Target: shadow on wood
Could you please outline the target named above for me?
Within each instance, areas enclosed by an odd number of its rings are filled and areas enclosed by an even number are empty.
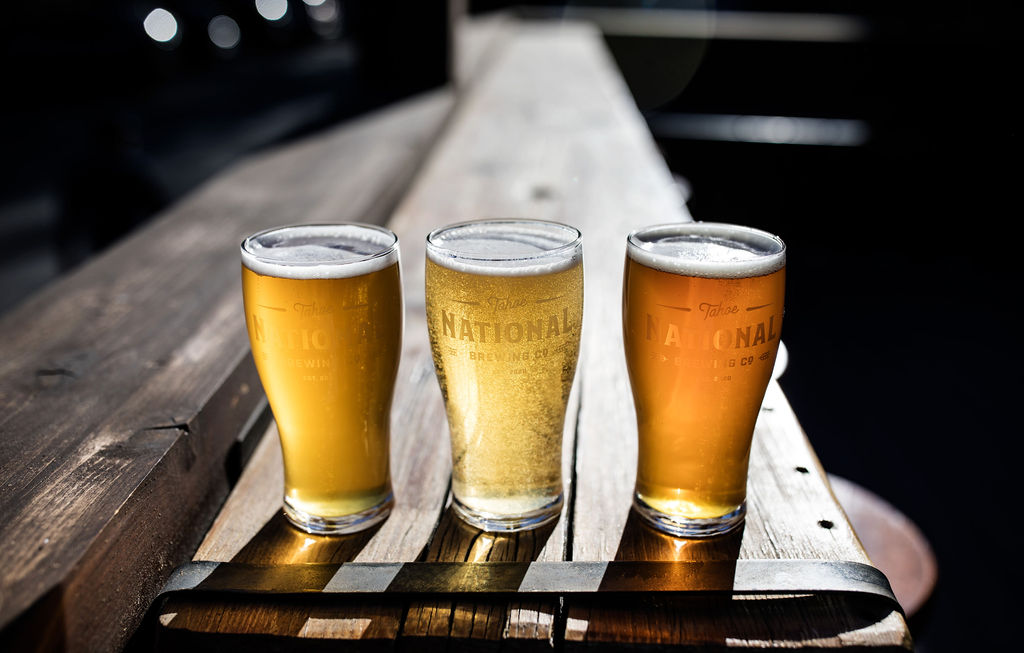
[[[302,651],[339,650],[339,639],[347,651],[392,651],[403,604],[399,601],[367,606],[362,599],[317,595],[272,598],[195,596],[171,606],[170,600],[160,615],[156,635],[139,641],[136,651],[215,651],[219,653],[233,651]]]
[[[730,646],[760,648],[778,640],[797,643],[801,650],[835,649],[837,641],[847,633],[874,628],[877,624],[899,617],[888,602],[883,600],[822,596],[793,595],[766,597],[698,595],[686,597],[601,601],[586,599],[573,602],[568,615],[565,650],[619,648],[638,640],[657,646],[712,647],[716,651]],[[808,637],[807,622],[815,624],[814,636]]]
[[[334,637],[350,639],[390,641],[397,634],[399,610],[398,604],[372,606],[341,598],[307,597],[222,597],[202,595],[168,599],[162,606],[157,605],[147,618],[148,632],[138,639],[140,651],[148,646],[145,638],[157,650],[179,650],[186,646],[193,650],[222,650],[246,649],[254,646],[278,648],[284,646],[305,647],[311,638]],[[233,558],[231,562],[266,565],[324,562],[339,563],[353,560],[379,529],[380,525],[356,534],[340,536],[321,536],[304,533],[290,524],[282,512],[278,510]],[[229,566],[217,569],[203,584],[232,585],[218,574],[231,572]],[[287,576],[270,582],[276,586],[286,587]],[[321,586],[327,586],[331,573],[319,578]],[[282,567],[267,566],[266,573],[273,574]]]
[[[447,650],[452,640],[471,641],[473,645],[498,647],[507,631],[518,639],[549,641],[558,610],[557,602],[509,603],[505,601],[469,602],[449,601],[416,601],[408,607],[398,650]],[[532,561],[537,560],[558,523],[554,522],[537,529],[513,533],[499,533],[485,532],[469,525],[456,516],[450,504],[443,514],[434,536],[422,560],[474,562],[495,561]],[[519,614],[529,614],[530,631],[526,632],[520,626]]]
[[[63,587],[57,587],[48,592],[31,606],[25,613],[0,635],[0,650],[21,651],[53,651],[64,650],[67,644],[66,627],[63,603],[66,599]]]
[[[818,595],[741,595],[729,596],[702,593],[693,596],[649,597],[639,599],[575,598],[567,604],[566,649],[616,647],[631,642],[640,641],[663,646],[675,645],[724,647],[739,643],[753,646],[769,643],[764,634],[770,632],[773,641],[799,642],[801,646],[829,648],[846,633],[875,627],[886,620],[900,617],[886,601],[863,597]],[[695,539],[675,538],[649,527],[635,511],[630,511],[615,560],[735,561],[739,558],[745,530],[743,526],[721,537]],[[734,574],[735,566],[715,566],[710,568],[716,574]],[[807,624],[814,624],[814,639],[809,638]],[[719,584],[729,579],[714,579],[714,584]]]
[[[738,559],[744,531],[743,525],[720,537],[699,539],[677,538],[658,531],[647,524],[635,510],[631,510],[627,519],[616,555],[615,560],[717,561]]]
[[[277,512],[261,529],[230,561],[254,564],[290,564],[308,562],[347,562],[353,560],[366,544],[379,529],[380,525],[355,534],[339,536],[323,536],[307,534],[291,525],[282,512]]]

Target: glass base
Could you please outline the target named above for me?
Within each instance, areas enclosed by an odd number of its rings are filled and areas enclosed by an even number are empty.
[[[517,515],[501,515],[475,510],[462,503],[457,497],[453,497],[453,507],[457,515],[465,522],[481,530],[491,532],[514,532],[535,529],[545,525],[559,518],[563,502],[563,497],[561,493],[557,498],[548,504],[536,510]]]
[[[313,515],[291,505],[285,496],[283,509],[285,515],[289,522],[297,528],[309,534],[322,535],[338,535],[356,533],[367,529],[379,523],[388,517],[394,504],[393,494],[389,493],[386,498],[376,505],[366,510],[353,514],[328,517]]]
[[[699,519],[690,519],[661,512],[655,509],[642,500],[639,496],[634,496],[633,507],[647,523],[659,531],[678,537],[691,538],[711,537],[725,534],[740,526],[744,521],[746,509],[745,502],[733,511],[719,517]]]

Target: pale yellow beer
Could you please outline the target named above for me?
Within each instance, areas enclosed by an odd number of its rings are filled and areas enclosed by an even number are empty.
[[[726,532],[743,522],[748,464],[754,426],[774,366],[782,326],[785,271],[785,246],[776,236],[750,228],[710,223],[684,223],[647,228],[629,235],[624,276],[623,313],[625,352],[638,423],[639,455],[634,503],[639,513],[657,527],[677,535],[698,536]]]
[[[242,277],[246,323],[256,365],[280,434],[285,474],[284,512],[291,522],[309,533],[344,533],[365,529],[386,517],[393,502],[389,472],[390,411],[401,346],[403,315],[397,239],[390,231],[365,224],[288,226],[249,237],[242,245]]]
[[[557,517],[563,500],[562,459],[562,434],[578,356],[583,303],[582,250],[578,231],[565,225],[536,221],[490,221],[455,225],[432,233],[428,240],[426,271],[426,313],[435,369],[445,403],[451,436],[454,509],[464,520],[484,530],[511,531],[537,527]]]

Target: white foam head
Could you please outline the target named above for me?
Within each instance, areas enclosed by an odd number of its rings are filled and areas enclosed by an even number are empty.
[[[741,278],[767,275],[782,268],[786,261],[786,249],[782,240],[767,232],[743,226],[718,223],[692,222],[652,226],[632,232],[627,239],[627,250],[629,258],[648,267],[675,274],[711,278]]]
[[[270,229],[249,237],[240,245],[243,265],[259,275],[293,279],[314,279],[345,278],[368,274],[394,264],[399,260],[398,241],[394,233],[382,227],[352,223],[327,225],[300,225]]]
[[[496,276],[528,276],[548,274],[570,268],[582,260],[581,234],[576,228],[557,223],[535,220],[510,220],[486,220],[454,224],[431,232],[427,238],[427,257],[436,264],[463,272]]]

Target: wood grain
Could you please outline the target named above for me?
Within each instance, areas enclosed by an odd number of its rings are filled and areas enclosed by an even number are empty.
[[[447,117],[452,104],[451,92],[439,91],[277,151],[253,157],[219,177],[70,276],[43,290],[0,320],[0,508],[0,622],[4,639],[29,648],[101,651],[122,647],[171,569],[194,550],[229,489],[225,463],[241,429],[262,405],[262,394],[248,353],[239,292],[238,242],[248,233],[277,224],[345,220],[382,221],[397,201]]]

